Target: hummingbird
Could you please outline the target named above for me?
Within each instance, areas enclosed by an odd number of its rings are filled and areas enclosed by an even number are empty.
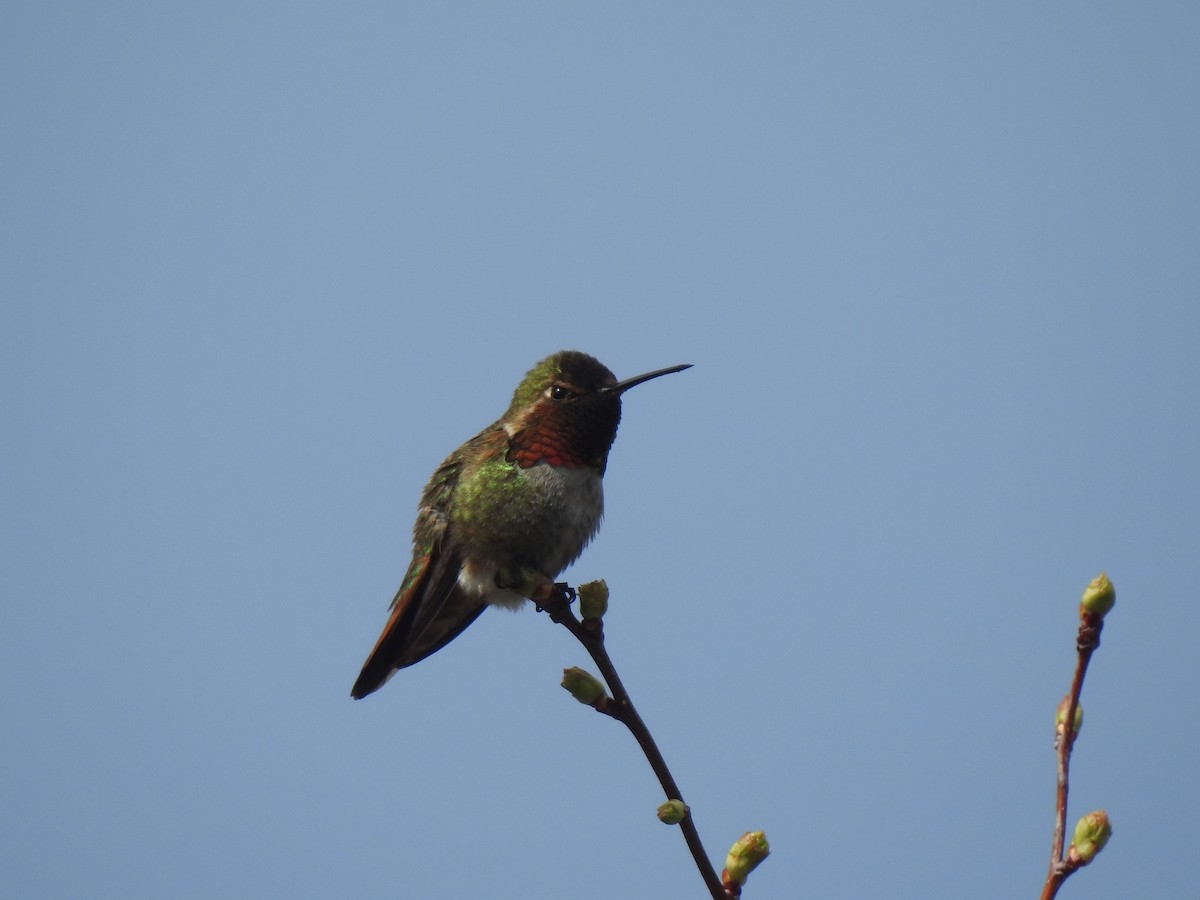
[[[619,423],[623,392],[652,379],[690,368],[690,364],[675,365],[620,381],[594,357],[578,351],[559,351],[536,364],[523,378],[503,416],[449,455],[434,472],[423,491],[413,532],[413,557],[391,605],[389,618],[350,693],[358,700],[380,688],[398,670],[423,660],[457,637],[490,604],[514,609],[550,597],[555,577],[578,557],[599,528],[603,507],[602,478]]]

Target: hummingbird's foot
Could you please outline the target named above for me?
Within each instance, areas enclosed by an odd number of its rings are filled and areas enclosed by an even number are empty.
[[[537,604],[548,599],[553,593],[556,587],[555,583],[543,573],[529,567],[522,566],[515,569],[502,568],[497,571],[494,579],[497,587],[503,590],[511,590],[533,601]]]

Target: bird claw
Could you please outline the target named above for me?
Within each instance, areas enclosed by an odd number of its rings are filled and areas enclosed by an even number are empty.
[[[552,584],[541,598],[532,598],[537,612],[549,612],[554,619],[556,610],[567,608],[576,600],[577,595],[575,589],[569,584],[565,582],[557,582]]]

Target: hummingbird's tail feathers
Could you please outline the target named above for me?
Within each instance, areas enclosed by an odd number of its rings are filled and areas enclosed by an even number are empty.
[[[364,664],[357,679],[352,688],[351,695],[353,699],[361,699],[383,686],[400,667],[393,661],[401,655],[402,645],[399,636],[401,629],[399,620],[402,610],[395,608],[392,613],[379,639]]]
[[[365,663],[355,683],[352,688],[351,695],[354,700],[361,699],[377,690],[385,684],[398,669],[385,664],[383,659],[373,654]]]
[[[456,582],[461,565],[454,554],[435,553],[415,559],[393,604],[391,614],[374,648],[365,662],[351,692],[353,699],[361,699],[381,687],[397,670],[418,662],[440,649],[456,637],[477,618],[486,605],[482,599],[466,595]]]

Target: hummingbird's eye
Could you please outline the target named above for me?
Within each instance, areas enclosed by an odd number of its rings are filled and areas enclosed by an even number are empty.
[[[550,399],[557,401],[565,400],[569,397],[569,393],[563,386],[555,384],[549,389],[549,395]]]

